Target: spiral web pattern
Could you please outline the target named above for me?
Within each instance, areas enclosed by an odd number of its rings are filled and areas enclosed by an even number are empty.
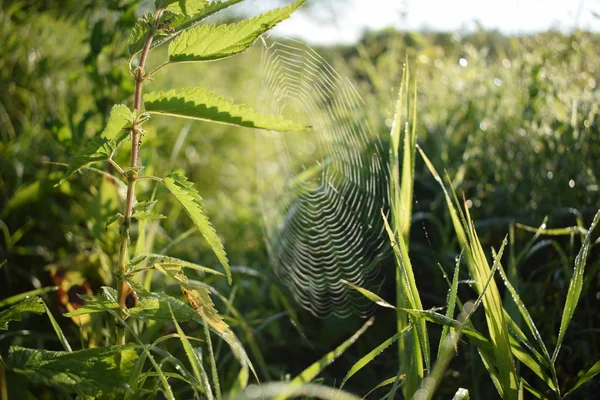
[[[333,314],[343,317],[355,313],[366,316],[373,308],[374,304],[343,283],[343,279],[377,293],[384,279],[380,263],[390,249],[381,214],[389,209],[387,157],[381,142],[371,131],[365,119],[364,103],[348,79],[343,78],[319,55],[305,44],[295,41],[280,43],[263,39],[264,46],[261,65],[263,88],[261,95],[264,112],[282,114],[313,127],[311,131],[286,133],[262,132],[257,135],[258,172],[265,229],[268,249],[277,273],[299,303],[316,316],[323,317]]]

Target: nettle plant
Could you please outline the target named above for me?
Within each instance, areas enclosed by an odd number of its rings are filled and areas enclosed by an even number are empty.
[[[8,321],[19,320],[24,312],[47,313],[65,351],[61,352],[12,347],[6,362],[0,360],[0,397],[14,396],[31,384],[52,386],[65,394],[75,393],[83,397],[134,398],[151,395],[160,389],[168,399],[176,398],[168,378],[177,378],[192,387],[195,397],[222,398],[210,330],[228,344],[241,367],[233,392],[246,387],[251,372],[256,375],[243,346],[219,314],[209,295],[209,287],[187,279],[183,271],[188,268],[211,274],[225,275],[230,285],[232,281],[230,268],[224,247],[205,213],[201,196],[185,176],[177,172],[169,173],[164,177],[144,175],[140,159],[144,129],[154,115],[193,119],[267,130],[296,131],[308,128],[276,115],[266,115],[197,87],[144,93],[144,84],[161,69],[173,73],[179,63],[215,61],[236,55],[247,49],[264,33],[289,16],[306,1],[299,0],[291,4],[233,24],[202,24],[204,19],[241,1],[175,0],[155,0],[155,11],[139,18],[129,39],[130,69],[135,85],[133,108],[123,104],[113,106],[106,127],[99,135],[89,140],[82,152],[70,158],[67,171],[59,184],[90,164],[110,164],[127,190],[123,212],[110,219],[108,225],[119,225],[120,247],[118,261],[113,269],[113,287],[102,287],[102,293],[96,296],[81,296],[86,301],[81,307],[64,315],[75,319],[87,317],[92,313],[109,313],[115,323],[104,347],[74,351],[41,297],[22,297],[4,300],[1,305],[14,305],[0,313],[0,329],[7,329]],[[157,200],[136,200],[136,183],[142,179],[152,180],[165,187],[181,205],[211,248],[223,267],[224,273],[186,261],[158,254],[133,254],[130,237],[133,224],[167,217],[153,210]],[[164,352],[159,360],[151,353],[158,352],[155,345],[171,338],[179,338],[191,366],[191,372],[181,366],[181,361],[170,359],[180,373],[163,372]],[[141,284],[139,274],[159,272],[179,283],[187,303],[166,294],[150,292]],[[176,333],[160,337],[151,345],[140,335],[144,328],[158,323],[173,323]],[[204,328],[204,343],[195,347],[191,342],[199,340],[185,335],[178,321],[194,321]],[[147,61],[153,50],[163,45],[168,45],[168,59],[152,71],[146,71]],[[118,165],[116,156],[126,144],[132,146],[129,166]],[[202,354],[203,348],[211,371],[210,379],[206,371]],[[145,367],[148,362],[153,367],[148,371]],[[13,374],[8,382],[3,377]]]

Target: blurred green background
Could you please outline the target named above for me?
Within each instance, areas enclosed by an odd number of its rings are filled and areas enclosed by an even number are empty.
[[[418,142],[439,170],[447,170],[458,190],[468,199],[484,248],[497,247],[509,231],[513,256],[534,235],[514,224],[539,226],[547,216],[547,227],[587,226],[600,205],[600,146],[599,117],[600,35],[588,32],[548,32],[523,36],[506,36],[498,32],[478,30],[470,34],[399,32],[390,29],[365,33],[357,45],[316,48],[340,73],[350,78],[363,98],[372,128],[387,141],[404,59],[418,72],[419,109]],[[102,174],[88,170],[56,188],[68,158],[103,128],[112,104],[132,102],[133,80],[128,71],[127,37],[139,13],[136,1],[44,1],[0,1],[0,294],[0,298],[52,284],[51,269],[79,272],[94,290],[111,282],[110,271],[118,253],[118,232],[105,226],[108,218],[122,208],[122,190]],[[161,176],[174,169],[183,169],[204,198],[211,221],[221,237],[235,271],[233,289],[224,280],[200,276],[232,300],[241,315],[227,315],[227,321],[237,331],[264,380],[292,377],[354,332],[362,324],[359,318],[317,320],[294,303],[274,274],[264,244],[256,182],[257,155],[254,131],[198,122],[175,122],[155,117],[144,136],[141,159],[146,173]],[[459,251],[438,184],[417,160],[412,255],[425,308],[445,304],[446,286],[438,265],[450,272]],[[517,268],[509,272],[544,336],[555,340],[573,263],[581,242],[578,235],[544,236]],[[260,45],[243,55],[216,63],[186,65],[173,76],[163,69],[148,86],[155,89],[196,85],[258,107]],[[600,358],[599,338],[600,260],[597,246],[592,249],[584,283],[584,292],[561,354],[560,382],[570,382]],[[160,208],[169,218],[154,230],[154,253],[169,245],[168,254],[209,266],[219,265],[197,232],[175,242],[191,225],[178,206],[164,201],[159,192]],[[448,371],[440,395],[453,394],[457,386],[468,387],[473,398],[484,398],[495,391],[475,351],[466,345]],[[326,383],[333,385],[342,379],[351,364],[393,333],[394,314],[377,310],[377,326],[324,373]],[[33,316],[0,337],[0,352],[15,343],[58,349],[47,321]],[[388,351],[348,383],[347,388],[362,394],[395,371],[394,351]],[[151,197],[155,186],[142,181],[137,198]],[[588,399],[600,386],[594,381],[578,394]],[[61,321],[69,335],[79,336],[77,327],[64,317]],[[382,297],[393,299],[393,281],[384,286]],[[462,299],[476,296],[467,284],[460,287]],[[154,288],[169,291],[174,289],[157,281]],[[150,65],[160,63],[160,50],[150,60]],[[236,369],[227,367],[225,374],[232,380]],[[223,356],[223,365],[229,367],[231,359]]]

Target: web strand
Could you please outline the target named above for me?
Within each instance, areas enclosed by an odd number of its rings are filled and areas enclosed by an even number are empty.
[[[318,54],[305,44],[295,41],[280,43],[264,39],[261,67],[263,80],[262,101],[265,113],[283,114],[312,126],[313,131],[292,133],[262,132],[257,135],[258,155],[258,176],[267,245],[276,272],[300,304],[318,317],[334,314],[342,317],[354,313],[366,315],[373,309],[374,304],[340,281],[343,279],[377,293],[384,279],[380,262],[390,250],[381,215],[381,209],[389,210],[387,153],[378,137],[372,133],[367,122],[364,103],[349,80],[342,77]]]

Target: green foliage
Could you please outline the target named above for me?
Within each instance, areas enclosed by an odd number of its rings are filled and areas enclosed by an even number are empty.
[[[236,334],[235,352],[246,347],[262,380],[297,375],[360,327],[355,319],[319,321],[296,307],[268,269],[258,212],[254,165],[261,149],[255,150],[254,137],[236,126],[257,126],[258,114],[233,115],[235,105],[214,95],[201,101],[209,118],[224,118],[223,124],[200,125],[191,118],[158,118],[145,123],[138,167],[130,168],[130,127],[146,119],[143,108],[131,113],[124,105],[134,94],[138,55],[152,31],[153,38],[142,78],[154,94],[191,85],[211,85],[210,90],[256,107],[258,54],[252,49],[220,63],[160,64],[170,40],[181,41],[188,28],[213,32],[253,26],[231,41],[247,44],[262,27],[251,23],[200,26],[206,17],[241,1],[167,1],[155,3],[162,12],[158,20],[149,15],[138,20],[138,2],[7,2],[0,12],[0,86],[8,89],[0,93],[0,282],[1,323],[0,364],[8,361],[6,373],[9,396],[52,397],[77,393],[75,382],[29,368],[25,374],[14,370],[7,356],[10,344],[24,358],[38,353],[45,363],[60,353],[21,349],[13,345],[43,348],[100,346],[115,340],[114,321],[125,321],[126,340],[135,340],[138,346],[125,354],[140,353],[132,368],[96,377],[104,386],[111,378],[108,396],[134,398],[207,396],[203,388],[210,387],[215,398],[222,392],[241,397],[296,395],[324,398],[357,398],[333,389],[346,375],[345,389],[367,397],[393,397],[412,377],[398,371],[398,364],[422,346],[405,347],[406,353],[377,352],[381,347],[409,337],[399,336],[398,319],[405,318],[405,330],[417,329],[409,321],[425,321],[433,355],[428,378],[445,371],[426,395],[443,398],[494,398],[494,384],[502,387],[499,362],[488,326],[489,315],[504,320],[515,370],[518,397],[592,398],[598,390],[599,361],[597,298],[598,240],[593,227],[599,201],[598,36],[590,32],[546,33],[516,37],[481,31],[470,34],[367,32],[358,45],[320,49],[334,68],[354,82],[376,131],[390,147],[399,203],[388,217],[398,252],[411,266],[423,309],[409,309],[405,274],[397,267],[402,304],[388,281],[379,292],[350,286],[386,309],[378,310],[378,328],[369,330],[329,367],[316,372],[321,384],[266,383],[241,390],[250,373],[215,328]],[[202,208],[226,249],[234,284],[230,287],[214,268],[212,247],[198,245],[201,234],[177,216],[188,211],[162,190],[161,177],[181,169],[202,195]],[[465,208],[452,201],[460,224],[472,217],[475,236],[464,229],[469,246],[462,245],[443,192],[424,164],[413,156],[417,140],[437,171],[447,170],[458,193],[467,199]],[[484,303],[465,325],[466,312],[491,274],[472,274],[473,249],[478,263],[498,270],[503,282],[491,308]],[[93,289],[114,284],[124,278],[139,296],[136,306],[121,309],[117,290],[101,290],[76,309],[84,283]],[[125,224],[124,202],[129,178],[137,180],[129,229],[132,246],[126,253],[124,274],[116,271]],[[198,278],[216,288],[197,301],[198,310],[180,300],[179,284],[195,288]],[[419,93],[400,76],[407,53],[419,72]],[[28,318],[22,302],[30,302],[36,313],[71,309],[65,318]],[[88,382],[78,351],[75,363],[52,364],[52,372],[78,365],[73,379]],[[489,248],[509,231],[509,245],[502,258]],[[318,166],[297,177],[299,181],[319,175],[323,168]],[[54,187],[64,175],[68,161],[70,180]],[[210,374],[195,374],[191,361]],[[446,279],[435,267],[438,263],[452,278]],[[118,352],[108,358],[117,370]],[[460,343],[450,349],[443,346],[460,338]],[[116,391],[123,386],[124,378],[132,391]],[[131,31],[131,62],[126,40]],[[411,387],[424,390],[428,379]],[[402,255],[400,235],[409,255]],[[467,68],[458,63],[459,57],[468,60]],[[403,81],[402,95],[394,89]],[[204,328],[213,331],[213,344]]]
[[[570,281],[560,326],[556,347],[551,360],[555,363],[567,329],[570,323],[581,294],[583,283],[583,277],[591,243],[592,232],[600,221],[600,210],[598,210],[589,229],[583,244],[575,260],[575,268],[572,277]]]
[[[201,25],[186,31],[169,44],[169,62],[206,61],[215,60],[232,56],[245,50],[253,44],[257,38],[283,20],[289,18],[290,14],[304,4],[306,0],[298,0],[294,4],[281,8],[272,10],[266,13],[253,18],[244,20],[238,23],[226,25]]]
[[[308,129],[306,127],[285,119],[281,116],[264,115],[242,105],[237,105],[230,100],[217,96],[203,88],[187,88],[189,89],[172,90],[167,92],[149,93],[144,96],[144,104],[147,112],[180,117],[261,129],[287,131],[295,131]]]
[[[96,396],[101,394],[122,393],[128,391],[127,382],[135,361],[138,356],[133,345],[113,346],[101,348],[81,350],[74,352],[61,352],[12,347],[7,360],[7,369],[15,374],[23,376],[31,384],[41,384],[59,388],[70,393],[76,393],[82,396]]]
[[[45,307],[43,302],[41,298],[37,296],[26,299],[14,305],[7,309],[0,312],[0,330],[8,330],[8,323],[11,321],[20,321],[23,313],[27,313],[32,312],[32,313],[41,314],[45,312]]]
[[[174,38],[186,30],[195,26],[206,18],[244,0],[233,0],[221,1],[217,0],[204,5],[203,2],[192,1],[193,6],[189,8],[185,7],[185,11],[178,5],[182,2],[174,2],[158,3],[157,7],[164,7],[167,3],[171,3],[164,12],[161,20],[160,29],[153,33],[154,39],[151,45],[151,48],[157,47]],[[149,29],[153,23],[152,14],[148,14],[143,17],[138,19],[129,38],[129,52],[133,56],[140,52],[148,35]]]
[[[232,280],[229,263],[224,249],[220,240],[205,214],[205,210],[202,203],[202,199],[192,183],[188,181],[186,177],[177,173],[170,173],[164,180],[164,184],[182,205],[196,226],[202,234],[214,252],[224,268],[229,284]]]
[[[290,384],[294,387],[293,385],[302,385],[311,382],[323,369],[334,361],[340,356],[372,325],[373,325],[373,318],[371,318],[351,337],[345,341],[336,348],[328,353],[319,360],[314,363],[307,368],[300,374],[291,380]],[[277,397],[277,399],[283,399],[287,397],[288,393]]]

